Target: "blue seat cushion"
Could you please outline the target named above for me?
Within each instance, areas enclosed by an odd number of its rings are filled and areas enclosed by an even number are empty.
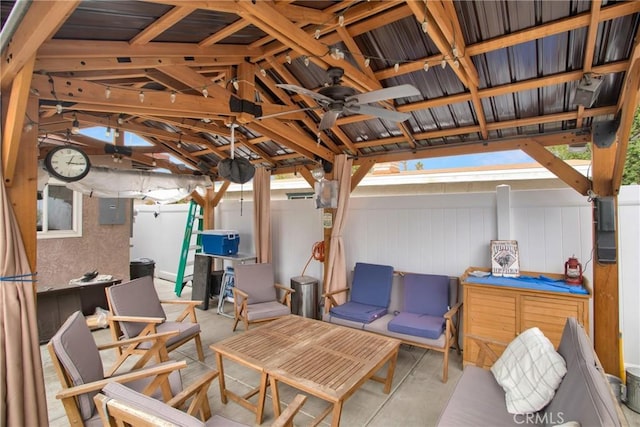
[[[351,286],[350,301],[356,302],[362,304],[383,307],[388,307],[390,303],[393,278],[393,266],[363,263],[356,263],[354,270],[353,279]]]
[[[401,312],[393,319],[388,324],[388,330],[393,332],[433,339],[439,338],[442,334],[445,328],[445,319],[442,317],[405,312]]]
[[[330,309],[331,315],[348,320],[365,323],[369,323],[378,318],[384,316],[387,312],[387,308],[359,303],[351,301]]]

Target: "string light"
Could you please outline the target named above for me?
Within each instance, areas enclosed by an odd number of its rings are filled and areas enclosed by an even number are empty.
[[[395,63],[394,67],[394,71],[397,73],[399,70],[399,63]]]
[[[429,70],[430,66],[428,62],[426,60],[423,66],[423,69],[426,73]]]
[[[321,33],[320,29],[316,29],[315,31],[315,35],[314,36],[317,41],[320,37]]]
[[[310,63],[310,61],[308,57],[306,55],[304,58],[304,65],[308,67]]]
[[[292,59],[289,53],[288,52],[285,58],[286,63],[287,61],[287,64],[292,64]]]
[[[460,64],[458,59],[456,57],[453,62],[453,64],[455,68],[459,68],[459,66]]]
[[[114,134],[114,135],[116,138],[120,136],[119,128],[118,130],[116,127]]]
[[[175,103],[176,99],[176,91],[172,91],[170,95],[170,101],[171,103]]]
[[[235,90],[238,91],[239,89],[239,83],[237,79],[232,81],[232,84]]]
[[[112,136],[111,135],[111,127],[107,127],[105,132],[105,136],[108,137]]]
[[[447,67],[446,66],[447,63],[445,58],[444,57],[441,61],[441,66],[443,69]]]
[[[364,66],[367,68],[369,68],[370,64],[370,58],[366,57],[368,58],[365,58],[364,62]]]
[[[139,97],[139,101],[142,103],[144,102],[145,96],[144,91],[140,91],[138,97]]]
[[[426,16],[425,17],[422,23],[421,24],[422,31],[425,33],[427,33],[428,29],[428,24]]]
[[[204,97],[207,98],[209,93],[208,92],[207,88],[205,87],[204,87],[201,92]]]
[[[73,134],[77,134],[80,133],[79,122],[75,114],[74,115],[74,119],[72,123],[71,133]]]
[[[459,52],[456,46],[454,45],[452,48],[452,55],[457,58],[458,56],[459,58]]]
[[[267,73],[265,69],[263,68],[260,69],[260,74],[264,77],[266,77]]]
[[[338,23],[340,27],[343,27],[344,25],[344,20],[345,22],[344,15],[340,15],[338,18]]]
[[[119,125],[125,124],[124,123],[124,119],[122,114],[123,113],[119,114],[117,121]]]
[[[62,114],[63,108],[62,104],[61,103],[57,103],[59,104],[56,104],[56,113],[58,114]]]
[[[110,87],[107,86],[105,89],[105,98],[108,99],[109,99],[111,95],[111,91]]]

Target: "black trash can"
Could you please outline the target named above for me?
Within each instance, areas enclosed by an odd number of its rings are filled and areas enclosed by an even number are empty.
[[[130,262],[130,279],[134,279],[142,277],[149,275],[154,278],[154,272],[155,264],[154,260],[147,258],[138,258]]]

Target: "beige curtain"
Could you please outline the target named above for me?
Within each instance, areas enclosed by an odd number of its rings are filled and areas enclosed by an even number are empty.
[[[1,212],[0,221],[0,322],[0,426],[48,426],[48,421],[43,373],[38,337],[33,278],[15,217],[2,180],[0,187],[0,205]]]
[[[333,223],[328,260],[327,278],[325,278],[325,291],[331,291],[347,287],[347,271],[345,257],[345,252],[342,234],[346,222],[351,188],[351,180],[352,160],[345,155],[335,156],[334,167],[334,179],[338,181],[338,203]],[[344,293],[336,295],[336,299],[339,304],[345,302]]]
[[[263,167],[257,167],[253,180],[254,206],[254,240],[256,251],[257,263],[270,263],[272,259],[271,240],[270,202],[271,198],[270,191],[270,171]]]

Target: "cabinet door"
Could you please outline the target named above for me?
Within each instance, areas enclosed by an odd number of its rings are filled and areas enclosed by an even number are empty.
[[[482,367],[492,366],[493,360],[487,359],[483,361],[478,359],[482,345],[486,345],[499,357],[508,343],[516,336],[516,294],[502,291],[481,290],[473,288],[469,288],[466,294],[465,307],[465,319],[464,360]]]
[[[543,333],[554,345],[556,349],[559,344],[566,321],[567,317],[576,317],[579,323],[584,324],[584,319],[583,304],[581,300],[566,298],[538,297],[532,296],[526,296],[522,298],[522,320],[521,327],[522,331],[535,326],[539,328]]]

